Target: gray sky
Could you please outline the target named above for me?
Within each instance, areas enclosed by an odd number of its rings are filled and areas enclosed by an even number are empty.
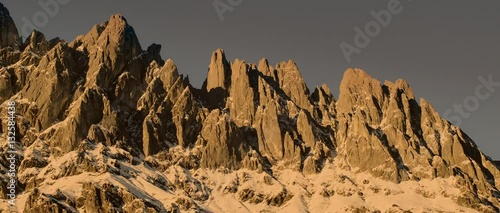
[[[224,13],[222,22],[211,0],[132,1],[90,0],[83,1],[71,0],[57,0],[68,4],[60,5],[58,12],[49,15],[46,25],[43,19],[33,22],[34,16],[43,17],[40,12],[47,14],[39,4],[56,0],[0,0],[9,10],[21,32],[26,24],[22,18],[26,18],[49,38],[58,36],[68,41],[89,31],[93,25],[108,20],[113,13],[122,13],[135,29],[144,50],[152,43],[163,44],[162,54],[164,58],[172,58],[178,66],[181,73],[189,75],[194,86],[200,87],[206,75],[211,52],[217,48],[224,48],[229,59],[240,58],[250,62],[256,62],[264,56],[273,64],[283,60],[295,59],[310,89],[323,83],[327,83],[336,97],[343,72],[349,67],[362,68],[374,77],[382,81],[402,78],[409,82],[417,96],[428,99],[442,115],[456,104],[463,104],[466,99],[474,104],[475,89],[481,84],[477,77],[483,76],[486,80],[491,73],[494,81],[500,81],[500,21],[500,1],[461,1],[457,0],[425,1],[400,0],[400,7],[403,11],[398,14],[393,14],[391,22],[364,48],[360,48],[360,53],[351,55],[352,62],[348,63],[339,46],[342,41],[354,46],[355,26],[364,29],[366,24],[376,19],[369,13],[388,9],[389,0],[369,1],[342,0],[338,1],[242,0],[241,4],[233,6],[229,4],[232,0],[218,0],[223,4],[229,5],[233,11]],[[489,97],[479,101],[479,106],[466,111],[469,117],[458,117],[464,122],[461,126],[475,141],[483,152],[495,159],[500,159],[500,87],[495,87],[493,92],[483,88],[482,93],[489,93]],[[452,112],[449,117],[456,120],[458,113]]]

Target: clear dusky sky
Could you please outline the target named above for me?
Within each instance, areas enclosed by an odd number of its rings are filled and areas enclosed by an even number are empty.
[[[350,0],[331,1],[249,0],[179,0],[165,1],[143,0],[139,1],[83,0],[0,0],[9,9],[20,32],[25,38],[33,27],[44,33],[48,39],[56,36],[70,42],[78,35],[87,33],[93,25],[107,21],[112,14],[119,13],[126,17],[137,33],[143,49],[153,43],[161,44],[163,59],[172,58],[178,66],[180,73],[188,75],[194,86],[200,87],[205,78],[212,51],[222,47],[230,60],[238,58],[254,63],[265,56],[273,64],[290,59],[295,60],[310,89],[325,83],[331,88],[334,95],[338,98],[338,90],[343,73],[349,67],[361,68],[380,81],[406,79],[412,87],[417,97],[423,97],[433,104],[439,113],[454,123],[458,123],[467,134],[473,138],[483,152],[495,159],[500,159],[500,85],[486,81],[500,82],[500,1],[476,1],[454,0],[431,1],[391,0],[368,1]],[[359,35],[359,31],[368,37],[369,43]],[[385,11],[391,15],[390,22],[387,18]],[[379,15],[379,21],[371,11]],[[50,5],[48,10],[44,9],[44,5]],[[47,3],[58,2],[56,6]]]

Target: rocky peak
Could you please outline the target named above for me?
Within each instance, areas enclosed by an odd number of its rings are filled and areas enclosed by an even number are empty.
[[[263,58],[259,61],[258,66],[258,70],[265,76],[274,76],[274,69],[271,65],[270,67],[268,60],[264,58]]]
[[[159,77],[162,81],[164,85],[166,90],[171,87],[180,76],[178,72],[177,67],[172,59],[168,59],[158,74]]]
[[[329,88],[326,84],[324,84],[320,87],[316,87],[315,91],[311,94],[311,99],[315,104],[316,109],[313,113],[315,118],[322,121],[325,124],[329,124],[327,123],[333,124],[334,117],[336,116],[336,112],[335,105],[336,101]]]
[[[44,34],[36,30],[34,30],[27,39],[25,43],[26,47],[24,51],[30,51],[32,52],[44,54],[46,52],[50,49],[50,45],[48,41],[46,39]]]
[[[353,106],[357,103],[366,101],[370,102],[372,100],[364,100],[367,98],[371,99],[372,96],[378,100],[383,100],[383,90],[380,81],[373,78],[361,69],[349,69],[345,71],[345,72],[341,82],[340,89],[340,93],[339,97],[338,106],[342,108],[344,107],[348,108]]]
[[[231,64],[227,61],[224,50],[218,49],[213,52],[209,66],[207,78],[203,84],[202,89],[203,96],[202,98],[204,102],[206,102],[209,108],[219,108],[221,109],[226,106],[226,101],[229,94],[229,89],[231,85],[231,74],[232,76]]]
[[[236,120],[237,124],[246,123],[247,126],[253,123],[253,118],[255,114],[255,110],[256,108],[254,98],[255,93],[253,89],[250,84],[250,66],[243,61],[236,59],[232,65],[232,69],[231,86],[229,95],[230,99],[227,103],[229,110],[230,108],[231,117]]]
[[[291,100],[299,107],[306,110],[311,111],[311,103],[309,99],[310,94],[306,84],[302,76],[299,71],[297,64],[292,59],[287,62],[281,62],[276,65],[277,75],[278,82],[280,87]]]
[[[219,88],[225,90],[229,89],[231,80],[231,67],[229,63],[226,58],[224,50],[218,49],[212,53],[212,55],[209,67],[208,74],[204,88],[208,93],[213,89]]]
[[[147,56],[147,61],[154,61],[160,65],[163,65],[164,63],[163,59],[161,57],[161,51],[162,45],[158,44],[153,44],[149,46],[144,54]]]
[[[109,49],[111,52],[122,53],[124,60],[130,60],[135,57],[139,56],[142,52],[141,46],[138,40],[137,36],[133,27],[129,25],[127,21],[123,16],[119,14],[114,14],[107,23],[105,28],[100,35],[98,41],[97,39],[96,45],[100,47],[105,51]],[[112,55],[110,56],[118,57],[118,55]]]
[[[335,99],[331,93],[330,88],[325,84],[322,85],[317,87],[316,87],[314,91],[311,95],[312,100],[315,102],[316,102],[321,105],[329,105],[330,103],[335,101]]]
[[[373,78],[364,71],[360,69],[349,69],[345,71],[340,87],[340,93],[336,108],[339,113],[348,115],[351,114],[359,114],[360,118],[371,125],[377,125],[382,122],[383,114],[387,107],[392,106],[399,108],[402,101],[397,98],[397,97],[401,96],[401,93],[408,93],[408,96],[413,97],[411,90],[407,84],[403,81],[399,81],[395,84],[387,82],[390,85],[382,85],[381,82]],[[396,101],[391,104],[389,103],[392,101]]]
[[[0,49],[6,47],[13,47],[17,45],[19,45],[19,36],[18,31],[14,22],[7,8],[1,3],[0,4]]]
[[[109,88],[116,78],[121,75],[127,65],[131,64],[133,60],[138,59],[143,53],[142,49],[134,30],[123,16],[118,14],[112,16],[108,22],[95,26],[89,34],[83,38],[79,38],[78,44],[82,47],[86,48],[89,53],[90,60],[89,65],[89,71],[87,77],[88,81],[87,84],[90,85],[95,84],[102,88]]]
[[[409,85],[407,81],[400,79],[399,79],[394,83],[393,83],[389,81],[385,81],[384,85],[389,88],[391,94],[396,94],[400,96],[401,94],[405,94],[405,96],[409,99],[415,99],[415,97],[413,91],[413,90]]]

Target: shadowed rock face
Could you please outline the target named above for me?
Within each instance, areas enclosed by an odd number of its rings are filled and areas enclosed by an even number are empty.
[[[6,9],[2,3],[0,3],[0,66],[6,66],[13,63],[18,61],[20,57],[20,52],[18,51],[21,47],[21,39],[19,36],[17,29],[13,20],[10,15],[10,13],[7,8]],[[1,91],[0,93],[11,93],[13,92],[8,90]]]
[[[172,60],[163,61],[159,54],[161,46],[154,44],[143,51],[134,30],[121,15],[114,15],[108,21],[93,27],[90,32],[69,43],[56,39],[48,41],[42,33],[35,31],[22,45],[23,49],[14,49],[18,35],[8,11],[0,4],[0,59],[9,59],[9,63],[0,63],[0,99],[4,106],[10,101],[16,101],[18,140],[23,146],[17,187],[28,199],[22,204],[25,212],[112,212],[118,209],[124,212],[158,212],[203,211],[209,199],[221,199],[220,194],[228,194],[249,205],[263,204],[270,208],[283,206],[293,198],[317,193],[313,191],[300,195],[275,174],[288,170],[306,175],[321,174],[326,167],[351,172],[368,174],[379,180],[395,183],[453,178],[460,193],[451,199],[463,206],[486,212],[498,212],[500,192],[500,173],[497,163],[490,161],[463,131],[442,119],[426,99],[418,100],[405,80],[381,83],[360,69],[347,69],[341,82],[339,100],[335,99],[327,85],[318,86],[311,94],[294,61],[282,62],[272,67],[265,58],[255,65],[238,59],[230,63],[222,49],[213,52],[206,80],[201,89],[194,88],[187,77],[181,76]],[[244,171],[251,171],[264,177],[264,185],[278,187],[275,194],[260,192],[252,185],[244,184],[250,177]],[[242,175],[225,185],[213,185],[217,180],[200,174],[205,171]],[[2,170],[7,168],[7,143],[2,143]],[[154,193],[168,192],[172,199],[158,198]],[[336,192],[325,189],[318,194],[332,197]],[[4,136],[7,131],[7,123],[2,119],[1,130]],[[1,107],[0,115],[6,117],[6,107]],[[70,191],[66,182],[76,185]],[[5,181],[0,191],[6,192]],[[371,211],[371,207],[356,208]]]
[[[14,47],[18,43],[19,39],[19,35],[17,29],[13,20],[10,15],[9,11],[5,8],[3,4],[0,3],[0,48],[10,47]]]

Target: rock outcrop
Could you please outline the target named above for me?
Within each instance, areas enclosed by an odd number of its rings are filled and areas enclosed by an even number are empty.
[[[242,211],[252,212],[269,211],[331,212],[354,211],[358,212],[397,211],[431,212],[440,210],[452,212],[476,210],[482,212],[498,212],[500,207],[500,173],[497,162],[490,160],[461,129],[444,120],[425,99],[417,100],[409,84],[403,80],[381,82],[359,69],[348,69],[343,76],[338,101],[326,85],[317,86],[311,94],[294,61],[282,62],[272,67],[265,58],[254,64],[239,59],[229,63],[223,50],[213,51],[206,80],[201,89],[194,88],[187,77],[180,75],[173,60],[163,60],[160,55],[161,45],[154,44],[143,50],[133,29],[122,15],[113,15],[110,20],[95,26],[87,33],[68,43],[59,39],[47,40],[41,32],[34,31],[26,41],[21,41],[8,11],[0,3],[0,116],[7,117],[6,105],[10,100],[16,103],[16,139],[18,143],[18,196],[22,197],[16,207],[0,204],[0,211],[39,212],[215,212]],[[2,136],[0,164],[2,171],[8,168],[7,121],[3,119],[0,126]],[[4,200],[8,176],[2,172],[0,191]],[[386,198],[387,205],[372,201]]]

